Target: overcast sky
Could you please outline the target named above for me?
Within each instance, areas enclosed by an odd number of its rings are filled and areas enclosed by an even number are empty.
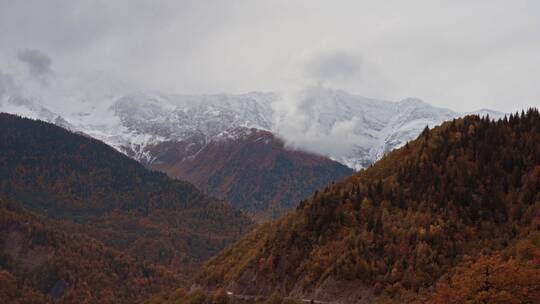
[[[540,106],[540,1],[503,0],[465,1],[357,1],[232,0],[214,1],[140,1],[128,0],[48,1],[0,0],[0,77],[9,78],[6,73],[18,65],[25,66],[30,76],[45,86],[50,76],[97,75],[121,80],[143,90],[150,89],[173,93],[197,94],[204,93],[239,93],[251,91],[286,91],[312,84],[321,84],[369,97],[392,100],[417,97],[435,105],[463,111],[485,108],[510,111],[529,106]],[[0,92],[10,83],[6,79]]]

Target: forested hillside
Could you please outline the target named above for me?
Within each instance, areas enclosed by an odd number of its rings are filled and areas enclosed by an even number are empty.
[[[198,264],[216,253],[251,228],[253,224],[249,219],[223,202],[206,196],[189,183],[170,179],[165,174],[149,171],[135,161],[94,139],[75,134],[50,124],[0,113],[0,198],[36,215],[62,224],[71,232],[95,239],[98,244],[121,252],[126,258],[167,267],[177,278],[185,278]],[[1,253],[6,254],[8,243],[3,243]],[[9,231],[3,229],[1,233],[9,235]]]
[[[69,225],[35,216],[21,209],[17,203],[0,200],[0,303],[49,303],[57,301],[63,303],[132,303],[150,296],[162,290],[166,290],[175,284],[183,284],[172,272],[143,261],[139,261],[94,239],[79,233],[72,233]]]
[[[262,221],[278,217],[295,208],[299,201],[308,196],[316,189],[327,185],[353,173],[353,170],[337,162],[324,157],[302,151],[297,151],[286,148],[284,142],[267,131],[244,128],[236,128],[220,139],[209,143],[193,156],[185,155],[187,149],[183,143],[162,143],[150,150],[156,157],[149,167],[162,171],[173,177],[192,182],[206,192],[226,200],[234,207],[245,211],[254,218]]]
[[[314,193],[311,198],[302,201],[295,212],[275,222],[261,226],[208,262],[197,278],[197,283],[209,289],[222,287],[240,294],[270,294],[277,291],[281,294],[353,303],[408,303],[417,302],[440,303],[538,303],[540,295],[540,115],[536,109],[497,121],[473,116],[453,120],[431,130],[426,128],[416,140],[391,153],[371,167]]]

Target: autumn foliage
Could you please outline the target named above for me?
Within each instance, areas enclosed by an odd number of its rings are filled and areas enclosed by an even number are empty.
[[[2,245],[0,252],[0,303],[131,303],[148,297],[175,284],[181,284],[180,280],[170,271],[136,259],[119,251],[108,247],[99,241],[77,233],[68,233],[69,226],[33,215],[21,209],[18,205],[11,202],[0,201],[0,241]]]
[[[196,281],[211,289],[221,286],[252,294],[269,294],[276,290],[285,295],[290,293],[309,295],[326,288],[328,292],[340,292],[328,289],[332,282],[355,282],[358,290],[371,290],[373,299],[382,303],[423,302],[443,303],[448,296],[456,303],[537,303],[540,266],[538,235],[540,228],[540,113],[533,108],[526,113],[512,115],[498,121],[472,116],[451,121],[431,130],[426,128],[416,140],[393,152],[371,167],[314,193],[311,198],[300,202],[296,212],[252,232],[208,262]]]
[[[285,143],[270,132],[254,129],[240,128],[233,130],[241,134],[232,139],[214,141],[206,145],[192,157],[186,157],[186,148],[181,144],[162,143],[156,146],[156,151],[160,151],[164,156],[148,165],[152,168],[165,172],[170,176],[192,182],[207,193],[224,199],[237,209],[243,210],[257,220],[262,221],[278,217],[295,208],[300,199],[310,195],[315,189],[325,186],[333,181],[341,179],[353,173],[351,169],[337,162],[321,156],[285,147]]]
[[[9,213],[2,210],[4,225],[0,227],[0,236],[4,240],[0,248],[2,260],[0,279],[10,285],[25,286],[47,296],[51,290],[60,290],[58,301],[71,302],[70,292],[90,302],[98,298],[113,299],[115,303],[130,303],[135,299],[140,300],[160,288],[177,286],[186,279],[199,264],[213,255],[253,226],[251,220],[225,203],[205,195],[189,183],[171,179],[164,174],[147,170],[138,163],[97,140],[43,122],[0,113],[0,200],[13,207]],[[28,254],[31,260],[37,257],[46,260],[43,265],[52,265],[67,272],[40,268],[36,275],[46,276],[37,281],[46,283],[42,286],[31,280],[35,274],[17,270],[18,264],[25,259],[9,248],[15,241],[9,237],[20,234],[27,242],[43,241],[47,255],[32,251]],[[22,233],[13,234],[10,229],[19,222],[18,215],[28,214],[29,223],[21,224]],[[165,280],[151,269],[165,267],[173,277]],[[53,236],[54,242],[48,239],[49,234]],[[54,282],[63,282],[54,288]],[[155,280],[155,285],[148,282]]]

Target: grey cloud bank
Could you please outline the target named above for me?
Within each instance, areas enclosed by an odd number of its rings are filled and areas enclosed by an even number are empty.
[[[314,58],[306,64],[306,69],[305,69],[307,76],[320,81],[329,80],[336,80],[347,79],[360,72],[361,66],[360,59],[356,58],[352,55],[342,51],[336,51],[319,56]]]
[[[10,93],[15,87],[15,83],[13,79],[10,74],[4,74],[0,69],[0,102],[4,95]]]
[[[22,50],[17,53],[17,58],[28,66],[30,74],[36,77],[43,77],[50,73],[51,73],[51,65],[52,61],[47,55],[40,51],[31,49],[25,49],[27,50]]]
[[[187,94],[260,91],[300,91],[306,86],[320,83],[356,94],[387,100],[399,100],[409,96],[418,97],[432,104],[460,111],[469,111],[482,108],[510,111],[540,104],[540,87],[536,84],[540,76],[540,1],[528,1],[338,1],[156,1],[128,0],[110,1],[16,1],[0,0],[0,70],[25,85],[24,69],[33,77],[43,81],[53,70],[56,78],[101,75],[127,83],[135,89]],[[8,86],[3,78],[0,85],[0,94]],[[77,81],[82,87],[86,81]]]

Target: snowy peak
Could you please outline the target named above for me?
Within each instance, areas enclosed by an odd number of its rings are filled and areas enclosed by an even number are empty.
[[[354,95],[342,91],[316,87],[305,90],[300,96],[296,96],[296,106],[288,113],[278,115],[277,131],[290,145],[326,155],[355,169],[365,168],[391,150],[398,147],[415,138],[426,125],[432,126],[461,115],[451,110],[435,107],[415,98],[409,98],[396,102],[372,99]]]
[[[157,97],[144,95],[136,95],[126,96],[116,101],[111,107],[115,114],[129,130],[139,133],[150,133],[166,137],[180,139],[197,134],[202,134],[208,137],[212,137],[229,128],[239,126],[254,127],[262,129],[270,129],[272,113],[270,107],[273,95],[251,93],[237,96],[225,95],[185,96],[178,95]]]

